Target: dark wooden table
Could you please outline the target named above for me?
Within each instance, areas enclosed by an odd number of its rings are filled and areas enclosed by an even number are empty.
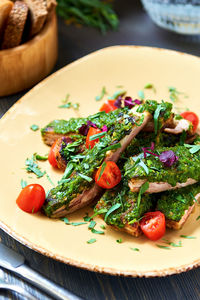
[[[25,247],[10,237],[1,230],[0,235],[5,244],[23,254],[31,267],[34,269],[39,270],[42,274],[85,299],[91,300],[102,299],[110,300],[119,299],[154,299],[200,299],[200,268],[195,269],[188,272],[163,278],[131,278],[117,277],[99,274],[83,270],[63,264],[43,256]],[[83,56],[98,49],[109,46],[123,44],[152,46],[178,50],[200,56],[200,36],[188,36],[180,35],[166,31],[156,26],[149,18],[144,11],[139,1],[135,1],[129,0],[123,1],[117,0],[116,7],[120,20],[120,26],[118,31],[114,32],[108,32],[105,36],[94,29],[85,27],[79,28],[72,26],[66,26],[62,20],[59,20],[58,34],[59,36],[59,57],[56,65],[54,71]],[[4,275],[10,282],[15,283],[23,287],[39,299],[50,299],[35,288],[9,273],[5,271]],[[24,92],[8,97],[0,98],[0,112],[1,116],[26,92]],[[23,299],[18,295],[0,291],[0,299]]]

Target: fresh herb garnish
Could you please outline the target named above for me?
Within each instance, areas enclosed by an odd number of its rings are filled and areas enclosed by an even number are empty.
[[[179,98],[178,98],[180,94],[184,95],[186,99],[188,97],[185,93],[181,92],[178,91],[175,87],[171,86],[172,87],[168,87],[169,95],[170,98],[172,102],[174,102],[178,101]]]
[[[130,247],[131,250],[139,252],[137,251],[140,251],[139,248],[134,248]]]
[[[96,239],[93,238],[87,241],[88,244],[92,244],[92,243],[96,242]]]
[[[27,181],[26,181],[22,179],[21,180],[20,182],[22,189],[26,187],[27,185]]]
[[[143,195],[149,187],[149,183],[147,182],[145,182],[141,187],[138,195],[137,204],[138,208],[140,205],[142,193]]]
[[[96,180],[99,181],[106,167],[106,163],[105,160],[101,166],[101,168],[98,179]]]
[[[116,143],[118,144],[114,144],[109,146],[104,149],[101,150],[101,152],[107,152],[108,151],[117,149],[121,147],[121,143]]]
[[[71,224],[68,219],[69,218],[65,217],[60,220],[64,221],[65,224],[70,225]]]
[[[155,94],[156,92],[156,90],[153,84],[149,83],[147,83],[144,87],[144,89],[152,89]]]
[[[71,222],[70,225],[77,226],[83,225],[88,223],[86,222]]]
[[[180,236],[180,237],[188,239],[196,239],[196,237],[195,236],[181,235]]]
[[[156,246],[162,249],[171,250],[171,248],[170,247],[158,244],[156,244]]]
[[[121,239],[117,239],[116,242],[118,243],[122,243],[122,239],[120,238]]]
[[[105,132],[100,132],[100,133],[90,136],[89,140],[92,141],[97,139],[105,135]]]
[[[72,103],[70,102],[63,104],[58,106],[58,108],[71,108],[72,107]]]
[[[154,126],[155,134],[157,134],[158,130],[158,119],[161,111],[164,110],[163,106],[160,104],[159,104],[156,109],[154,115]]]
[[[195,219],[198,220],[200,219],[200,215]]]
[[[127,91],[123,90],[119,90],[121,91],[117,91],[110,97],[107,98],[111,100],[117,99],[120,95],[121,96],[125,95]]]
[[[49,182],[54,186],[55,186],[55,185],[48,174],[46,174],[46,176]]]
[[[96,96],[95,99],[97,101],[99,101],[103,99],[103,98],[107,93],[105,86],[103,86],[101,91],[100,95]]]
[[[90,218],[93,219],[95,216],[106,213],[108,210],[105,208],[103,208],[99,210],[94,213]]]
[[[138,95],[141,100],[144,100],[145,98],[144,92],[145,91],[142,90],[138,91]]]
[[[39,130],[39,126],[35,124],[34,124],[30,126],[30,129],[34,131],[35,131]]]
[[[101,225],[99,226],[103,229],[105,229],[107,228],[103,225]]]
[[[173,247],[182,247],[182,241],[180,241],[177,243],[171,242],[165,239],[162,239],[165,243]]]
[[[64,173],[62,179],[66,179],[72,174],[74,167],[73,163],[68,163]]]
[[[91,220],[91,216],[90,218],[87,212],[86,214],[87,215],[83,217],[83,219],[85,222],[89,222]]]
[[[109,215],[116,210],[121,207],[121,204],[119,203],[117,203],[113,205],[107,212],[104,219],[105,221],[106,222]]]
[[[34,156],[36,160],[45,161],[48,159],[48,155],[42,156],[36,153],[34,153]]]
[[[88,227],[89,229],[93,229],[96,225],[96,221],[92,220],[91,219],[89,226]]]
[[[62,103],[64,104],[58,106],[58,108],[75,108],[73,109],[78,110],[80,106],[80,105],[79,103],[75,103],[69,102],[70,93],[69,95],[68,93],[63,101],[62,99]]]
[[[193,154],[199,151],[200,149],[200,145],[199,144],[197,145],[184,144],[185,147],[190,148],[189,151],[192,155]]]
[[[27,166],[26,169],[28,172],[31,172],[35,174],[38,178],[43,177],[46,172],[47,171],[42,172],[40,168],[36,162],[34,157],[34,155],[32,159],[28,159],[28,158],[26,159],[25,164]]]
[[[104,231],[99,231],[93,228],[91,230],[92,233],[97,234],[104,234]]]
[[[78,173],[78,175],[84,179],[89,182],[93,181],[94,180],[90,177],[81,173]]]

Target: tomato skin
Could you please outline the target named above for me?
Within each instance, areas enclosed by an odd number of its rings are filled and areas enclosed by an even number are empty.
[[[193,124],[193,132],[196,132],[199,122],[199,118],[198,117],[194,112],[187,111],[180,114],[184,119],[185,119],[189,121]]]
[[[91,149],[93,148],[95,144],[99,142],[99,139],[98,138],[94,140],[90,141],[90,137],[94,135],[102,132],[103,131],[97,128],[91,127],[90,128],[87,135],[86,140],[86,147],[87,149],[91,148]]]
[[[44,188],[41,185],[37,184],[32,184],[28,185],[24,188],[21,191],[16,201],[17,204],[19,208],[26,212],[30,213],[34,213],[38,212],[41,208],[45,200],[45,196],[46,197]]]
[[[51,165],[55,168],[59,167],[57,165],[57,163],[55,155],[56,145],[57,141],[55,141],[51,147],[51,148],[48,155],[48,160]]]
[[[106,166],[99,180],[98,180],[101,170],[102,165],[100,167],[96,173],[95,178],[95,182],[101,187],[106,189],[110,189],[117,185],[121,180],[121,172],[119,168],[116,164],[115,162],[109,161],[107,163],[106,161]]]
[[[116,110],[117,108],[114,104],[116,100],[108,100],[101,106],[100,111],[105,111],[107,113],[111,111]]]
[[[141,229],[143,232],[150,240],[155,241],[161,238],[165,233],[166,228],[165,221],[165,217],[163,213],[159,211],[154,211],[156,212],[148,212],[144,214],[144,216],[140,222],[140,225]]]

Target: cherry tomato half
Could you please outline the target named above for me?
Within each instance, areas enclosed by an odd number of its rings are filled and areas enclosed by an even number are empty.
[[[199,118],[198,117],[194,112],[187,111],[180,114],[184,119],[185,119],[189,121],[193,124],[193,131],[196,132],[199,122]]]
[[[19,208],[26,212],[30,213],[34,213],[38,212],[41,208],[45,200],[45,191],[43,187],[41,185],[37,184],[31,184],[29,185],[28,185],[24,188],[21,191],[16,201],[17,204]]]
[[[91,149],[93,148],[95,144],[99,142],[99,139],[98,138],[94,140],[91,140],[90,142],[90,137],[97,134],[103,132],[100,129],[91,127],[90,128],[87,135],[86,140],[86,147],[87,149],[91,148]]]
[[[51,148],[48,155],[48,160],[51,165],[56,168],[57,168],[57,163],[55,153],[56,148],[57,144],[57,141],[55,141],[51,147]]]
[[[140,222],[140,225],[141,229],[143,232],[149,239],[154,241],[160,239],[165,233],[166,226],[165,225],[165,217],[163,213],[159,211],[154,211],[156,212],[148,212],[144,214],[144,216]]]
[[[116,100],[108,100],[101,106],[100,111],[105,111],[107,113],[111,111],[115,110],[118,108],[114,105],[115,101]]]
[[[113,188],[115,186],[121,181],[121,172],[115,162],[109,161],[104,163],[106,164],[104,165],[102,164],[98,170],[95,176],[95,182],[101,187],[107,189]],[[103,165],[103,167],[106,166],[105,167],[102,174],[101,173],[101,169]]]

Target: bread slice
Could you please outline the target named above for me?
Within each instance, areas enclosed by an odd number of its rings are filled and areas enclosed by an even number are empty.
[[[2,36],[2,35],[4,31],[7,21],[8,18],[11,10],[13,6],[13,2],[12,2],[8,0],[1,0],[0,3],[0,41]]]
[[[28,6],[24,3],[21,1],[16,1],[14,4],[12,9],[9,15],[6,27],[4,32],[2,45],[2,49],[6,49],[11,48],[18,46],[21,42],[24,29],[28,13]]]
[[[46,0],[24,0],[24,1],[27,5],[29,9],[30,17],[30,24],[29,37],[33,37],[35,35],[40,32],[44,24],[48,14]]]

